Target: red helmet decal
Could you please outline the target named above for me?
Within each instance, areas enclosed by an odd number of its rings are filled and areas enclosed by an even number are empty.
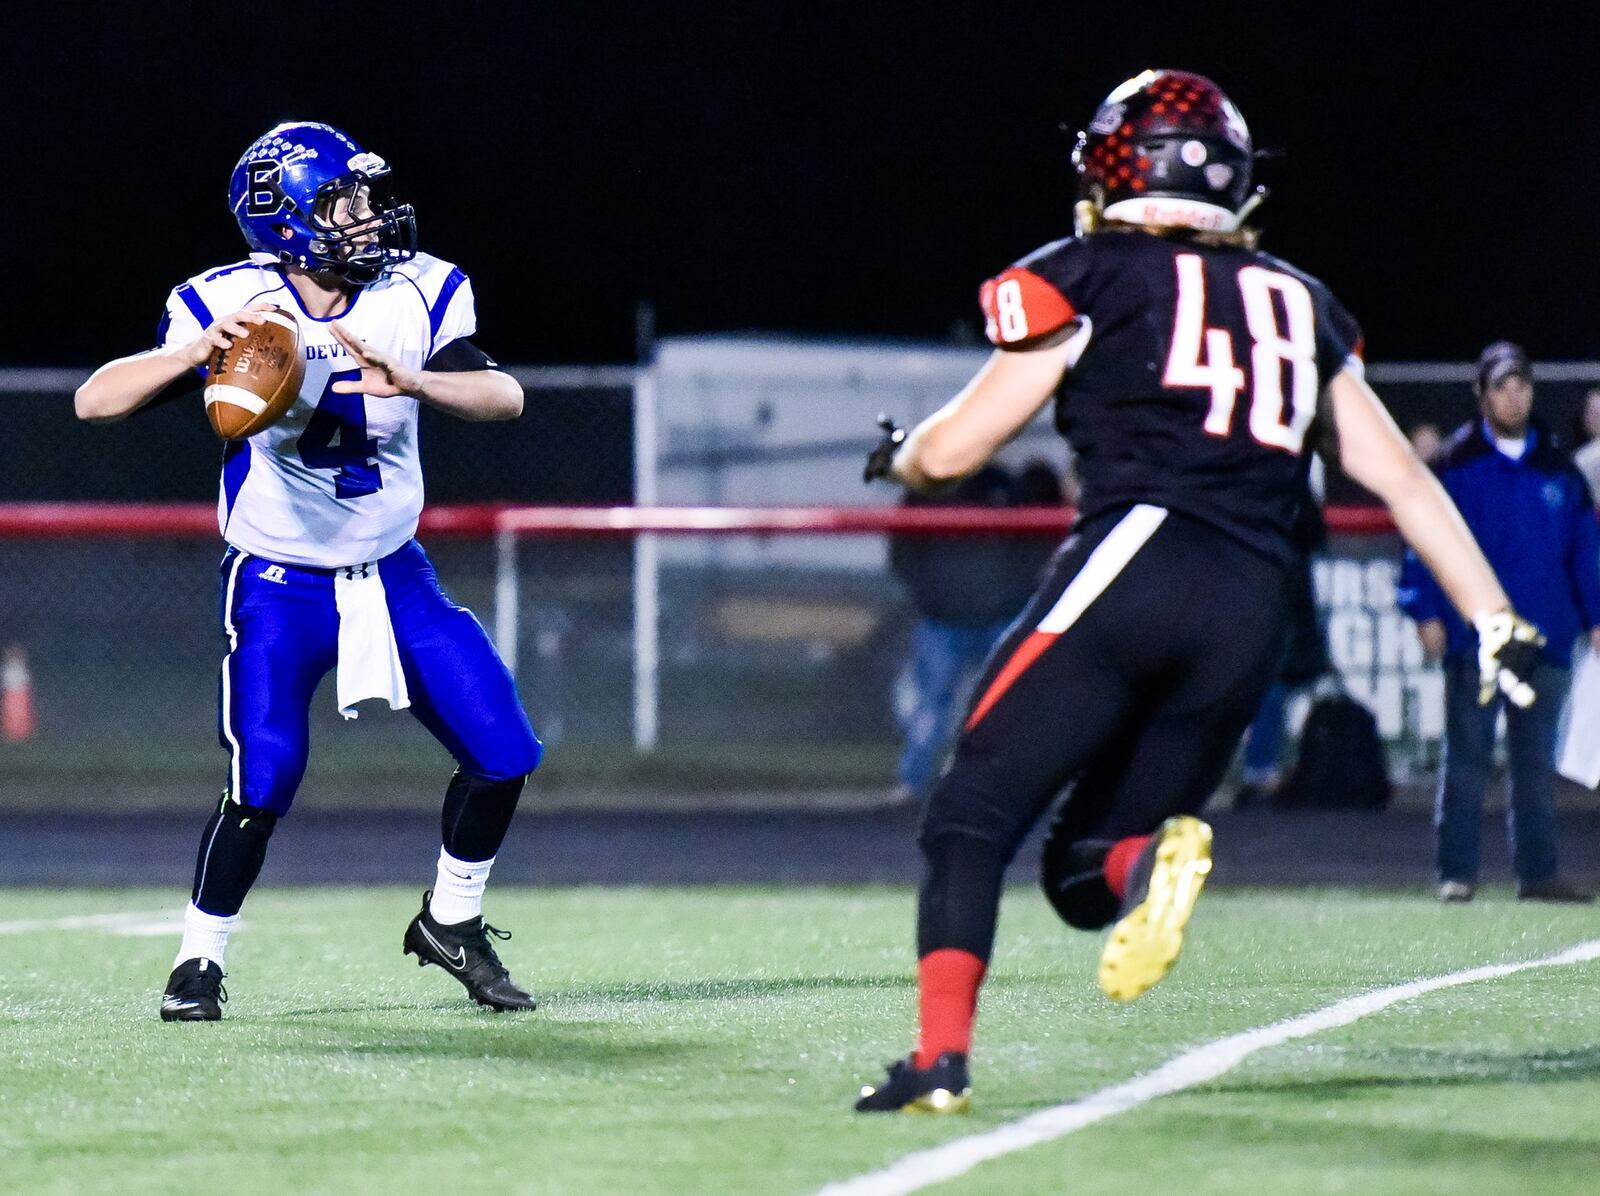
[[[1109,206],[1121,200],[1145,196],[1169,196],[1237,213],[1249,195],[1252,155],[1250,131],[1238,109],[1215,83],[1203,76],[1183,71],[1146,71],[1116,88],[1104,101],[1080,138],[1074,159],[1081,177],[1081,192]]]

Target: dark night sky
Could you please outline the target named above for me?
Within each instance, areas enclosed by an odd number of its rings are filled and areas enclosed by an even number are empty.
[[[10,363],[86,364],[147,346],[167,288],[195,271],[244,255],[225,203],[226,178],[240,151],[267,125],[290,116],[331,121],[392,161],[398,187],[417,204],[424,249],[462,263],[477,284],[484,345],[505,361],[621,360],[630,356],[634,303],[653,299],[664,334],[744,328],[944,338],[956,320],[972,321],[979,280],[1069,227],[1073,182],[1060,121],[1079,127],[1114,83],[1150,64],[1211,73],[1239,102],[1260,144],[1288,151],[1261,174],[1275,192],[1263,214],[1268,248],[1326,279],[1366,326],[1371,358],[1465,358],[1493,336],[1519,337],[1542,359],[1600,354],[1600,323],[1591,285],[1600,227],[1591,214],[1600,186],[1600,45],[1574,6],[1522,6],[1522,25],[1476,19],[1472,5],[1188,5],[1163,18],[1157,5],[719,3],[549,3],[522,7],[437,3],[429,16],[402,5],[61,5],[29,18],[0,51],[10,127],[3,228]]]

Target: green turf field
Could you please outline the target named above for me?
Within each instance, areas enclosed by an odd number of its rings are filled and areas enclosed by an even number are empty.
[[[1186,958],[1165,984],[1129,1008],[1110,1005],[1091,984],[1098,938],[1067,933],[1029,890],[1010,893],[977,1042],[975,1113],[966,1119],[858,1118],[847,1110],[857,1085],[910,1043],[910,894],[884,890],[503,890],[491,893],[490,918],[518,932],[502,953],[545,1002],[534,1015],[496,1016],[470,1008],[447,977],[400,958],[399,936],[416,903],[414,890],[261,890],[229,956],[231,1003],[223,1024],[163,1025],[154,1013],[176,938],[44,925],[66,916],[162,910],[172,892],[4,892],[0,964],[0,1192],[319,1192],[802,1193],[1121,1081],[1208,1040],[1317,1008],[1359,991],[1485,963],[1535,958],[1600,935],[1596,914],[1490,899],[1447,909],[1419,896],[1223,891],[1207,895]],[[1600,1190],[1600,964],[1588,963],[1453,988],[1254,1057],[1220,1079],[980,1167],[936,1192],[1571,1192]]]

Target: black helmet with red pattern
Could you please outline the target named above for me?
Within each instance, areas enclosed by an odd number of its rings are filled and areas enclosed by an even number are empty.
[[[1252,145],[1249,130],[1240,112],[1217,85],[1205,76],[1176,70],[1148,70],[1116,87],[1099,107],[1087,130],[1080,133],[1072,159],[1080,177],[1080,198],[1096,205],[1107,219],[1149,225],[1177,225],[1224,231],[1236,229],[1251,200]]]

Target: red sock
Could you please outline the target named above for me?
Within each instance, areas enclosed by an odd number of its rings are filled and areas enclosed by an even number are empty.
[[[1112,846],[1104,861],[1103,870],[1107,885],[1118,899],[1124,898],[1129,873],[1140,854],[1153,837],[1146,835],[1121,839]]]
[[[918,968],[920,999],[921,1032],[914,1059],[915,1067],[927,1068],[942,1054],[949,1052],[969,1053],[978,992],[986,971],[986,964],[973,953],[954,948],[941,948],[921,958]]]

